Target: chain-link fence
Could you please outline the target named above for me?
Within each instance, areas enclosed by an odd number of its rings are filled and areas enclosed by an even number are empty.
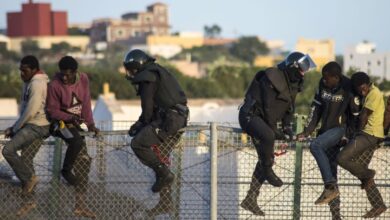
[[[2,156],[0,156],[0,219],[83,219],[87,216],[99,219],[253,219],[331,219],[332,215],[328,205],[314,205],[314,201],[321,193],[324,187],[318,167],[308,147],[309,143],[278,141],[275,146],[276,159],[274,169],[284,182],[281,188],[272,187],[266,181],[261,187],[257,201],[261,208],[265,212],[265,216],[256,216],[240,207],[240,203],[246,196],[258,158],[250,138],[234,125],[192,124],[185,129],[183,134],[172,138],[162,146],[154,146],[153,149],[160,159],[168,165],[176,177],[170,189],[165,189],[158,193],[152,193],[151,187],[156,178],[154,172],[142,164],[134,154],[130,146],[131,138],[126,134],[131,122],[116,122],[115,126],[110,122],[100,123],[101,137],[95,138],[86,132],[86,143],[77,159],[73,169],[80,182],[75,186],[69,185],[61,176],[61,170],[67,147],[60,139],[50,138],[45,141],[40,148],[40,143],[30,143],[40,149],[32,162],[39,181],[32,194],[24,196],[18,179]],[[334,206],[340,208],[340,219],[360,219],[372,206],[378,200],[377,193],[381,193],[386,204],[390,199],[389,161],[390,152],[387,147],[382,147],[377,150],[365,153],[368,158],[372,157],[369,167],[376,170],[375,181],[377,187],[362,190],[360,181],[342,168],[338,168],[340,197],[341,203]],[[390,219],[390,214],[386,211],[378,219]],[[367,157],[356,158],[367,163]],[[0,148],[8,142],[4,139]],[[110,130],[114,127],[119,130]]]

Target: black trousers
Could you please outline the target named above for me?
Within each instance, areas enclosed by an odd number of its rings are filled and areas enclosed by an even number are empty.
[[[141,162],[147,166],[154,169],[161,164],[166,162],[163,159],[167,157],[166,152],[161,152],[160,146],[164,145],[167,149],[171,148],[166,145],[175,145],[175,143],[169,143],[174,139],[179,139],[175,138],[181,128],[186,127],[187,117],[173,111],[168,112],[163,114],[162,118],[156,120],[145,126],[135,135],[131,142],[131,146],[134,152]]]
[[[261,117],[247,114],[240,110],[239,117],[239,122],[242,129],[251,137],[257,152],[258,158],[258,162],[255,169],[253,174],[260,182],[264,182],[265,178],[264,175],[264,169],[272,167],[274,160],[274,150],[275,134],[271,127],[264,121]]]
[[[64,140],[68,146],[64,160],[63,166],[63,170],[67,171],[71,171],[78,156],[82,149],[82,148],[86,146],[85,140],[86,139],[79,134],[79,132],[83,130],[82,129],[77,127],[71,126],[72,127],[68,127],[68,129],[71,133],[73,137],[71,138],[66,138],[62,133],[58,131],[54,134]]]

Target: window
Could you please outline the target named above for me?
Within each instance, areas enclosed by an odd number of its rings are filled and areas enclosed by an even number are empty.
[[[369,60],[367,63],[367,66],[371,66],[371,62]]]
[[[352,61],[353,57],[353,54],[350,54],[350,58]]]
[[[145,17],[144,21],[147,23],[150,23],[151,22],[151,18],[149,17]]]
[[[379,59],[377,62],[378,67],[379,66],[381,65],[381,61]]]

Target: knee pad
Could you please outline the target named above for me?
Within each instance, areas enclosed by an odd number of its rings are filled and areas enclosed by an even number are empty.
[[[158,132],[160,132],[155,130],[159,128],[155,128],[151,126],[151,125],[147,125],[132,139],[131,143],[131,147],[134,149],[136,149],[142,147],[149,147],[153,145],[159,145],[161,144],[161,140],[157,135]]]

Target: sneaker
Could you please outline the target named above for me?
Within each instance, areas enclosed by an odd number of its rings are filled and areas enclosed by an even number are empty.
[[[265,177],[269,184],[270,184],[276,187],[281,187],[283,184],[282,180],[275,174],[272,168],[268,168],[270,169],[265,170]]]
[[[37,184],[38,182],[38,177],[35,175],[34,175],[26,182],[25,182],[22,188],[22,195],[27,195],[31,193]]]
[[[316,205],[325,204],[327,204],[338,196],[340,195],[340,194],[337,188],[330,189],[326,189],[326,187],[320,196],[315,202]]]
[[[155,193],[160,192],[163,188],[168,187],[173,183],[175,177],[173,173],[172,172],[168,170],[168,172],[163,176],[156,176],[156,181],[153,185],[152,187],[152,191]]]
[[[386,206],[380,206],[378,207],[374,207],[364,215],[361,217],[366,218],[374,218],[379,216],[388,209],[387,208]]]
[[[76,208],[74,211],[74,215],[78,217],[79,217],[94,218],[92,219],[96,218],[96,214],[92,211],[86,208]]]
[[[71,171],[63,170],[61,171],[62,175],[67,182],[71,185],[77,185],[79,182],[79,180]]]
[[[17,217],[22,217],[26,216],[29,212],[35,208],[36,208],[37,205],[36,202],[28,202],[17,211],[16,214]]]
[[[247,196],[241,203],[240,206],[244,209],[251,212],[255,215],[260,216],[265,216],[265,214],[260,208],[258,205],[256,200],[251,198]]]

